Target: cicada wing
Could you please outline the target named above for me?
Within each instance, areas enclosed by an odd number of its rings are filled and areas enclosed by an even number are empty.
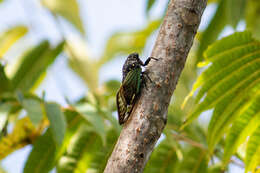
[[[141,74],[141,68],[139,69],[135,69],[129,72],[126,77],[122,84],[123,90],[125,92],[123,92],[126,102],[128,105],[132,104],[133,101],[135,97],[139,92],[140,88],[140,84],[141,80],[140,78]]]
[[[124,91],[122,85],[117,93],[116,98],[117,109],[118,113],[118,117],[119,123],[120,125],[124,123],[125,116],[127,111],[127,105],[124,95]]]

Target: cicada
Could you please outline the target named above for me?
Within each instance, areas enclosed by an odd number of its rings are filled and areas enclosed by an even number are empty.
[[[116,100],[118,115],[119,124],[121,125],[126,122],[130,115],[137,98],[140,92],[141,84],[145,82],[144,80],[144,76],[145,74],[142,70],[141,66],[145,66],[148,65],[151,59],[157,60],[156,58],[150,57],[144,63],[139,59],[139,55],[136,53],[131,53],[127,58],[123,66],[122,70],[123,76],[122,83],[116,96]],[[149,76],[148,77],[150,80]]]

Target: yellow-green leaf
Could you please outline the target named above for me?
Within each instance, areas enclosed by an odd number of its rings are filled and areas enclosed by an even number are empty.
[[[246,138],[252,134],[260,125],[260,93],[258,93],[258,94],[249,104],[248,102],[248,106],[244,107],[240,114],[239,118],[235,120],[226,139],[226,142],[224,150],[223,164],[226,165],[229,163],[229,160],[233,153],[234,154],[239,145],[245,142],[246,142]]]
[[[0,36],[0,60],[2,57],[14,43],[26,34],[28,30],[27,27],[23,26],[17,26],[15,27],[14,27],[10,29],[1,35]]]
[[[50,48],[49,42],[47,41],[43,41],[38,45],[30,51],[25,54],[20,60],[20,62],[18,66],[14,72],[13,73],[11,80],[12,85],[14,90],[19,89],[22,91],[27,91],[31,89],[36,86],[37,82],[44,73],[49,66],[53,63],[56,58],[63,49],[64,41],[59,44],[54,48]]]
[[[227,103],[231,102],[232,98],[233,97],[240,93],[248,94],[245,92],[245,88],[252,83],[256,85],[255,81],[259,80],[260,72],[260,43],[255,40],[253,40],[251,34],[248,32],[244,32],[242,33],[236,33],[232,35],[222,39],[218,41],[208,48],[208,49],[205,53],[206,57],[211,64],[200,76],[194,85],[193,89],[190,95],[194,93],[196,89],[200,87],[199,91],[196,97],[196,101],[202,100],[196,107],[192,114],[188,118],[186,124],[191,122],[194,119],[202,112],[209,109],[214,108],[226,100]],[[203,98],[204,94],[206,96]]]
[[[260,166],[259,164],[260,158],[260,126],[258,126],[258,127],[254,132],[250,138],[247,144],[246,154],[245,161],[246,168],[245,172],[249,172],[250,171],[252,172]]]
[[[50,10],[50,11],[63,17],[76,27],[83,35],[85,34],[84,27],[80,17],[80,11],[78,5],[77,0],[41,0],[42,4]]]
[[[26,117],[17,121],[12,132],[0,139],[0,160],[1,160],[9,154],[16,150],[21,148],[29,144],[33,137],[37,136],[37,133],[31,122],[28,117]]]

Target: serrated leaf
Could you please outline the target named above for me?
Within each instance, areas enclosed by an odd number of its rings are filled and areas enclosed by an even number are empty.
[[[253,171],[252,172],[256,169],[257,169],[257,166],[259,166],[260,154],[260,126],[258,126],[258,127],[250,137],[248,142],[247,145],[245,161],[246,168],[245,166],[245,172]]]
[[[247,107],[243,108],[238,119],[235,120],[226,139],[226,145],[225,143],[223,162],[224,166],[226,166],[229,162],[230,157],[234,154],[239,145],[245,142],[247,137],[251,135],[257,128],[260,124],[260,94],[258,94],[248,105]]]
[[[195,84],[191,93],[191,96],[197,88],[201,86],[201,87],[195,99],[198,101],[205,95],[206,95],[200,103],[196,107],[192,114],[189,117],[186,124],[191,122],[195,118],[202,112],[208,109],[215,108],[218,104],[222,104],[225,99],[231,101],[234,96],[240,93],[244,92],[245,88],[259,79],[260,71],[257,70],[260,68],[260,43],[252,39],[250,32],[245,32],[241,33],[236,33],[223,39],[218,41],[208,48],[208,49],[205,53],[205,55],[211,64],[208,69],[203,72]]]
[[[83,35],[85,34],[84,27],[80,17],[80,12],[77,0],[65,0],[67,1],[61,0],[41,0],[42,4],[52,12],[59,15],[63,17],[76,27]]]
[[[2,57],[14,43],[26,34],[28,30],[27,27],[23,26],[17,26],[15,27],[14,27],[10,29],[1,35],[0,36],[0,60]]]
[[[256,93],[260,88],[260,78],[249,85],[244,89],[246,94],[245,96],[244,92],[240,92],[239,94],[234,93],[233,95],[229,95],[226,99],[226,100],[216,106],[208,128],[208,138],[209,152],[213,152],[214,147],[219,141],[223,135],[228,130],[229,126],[238,116],[239,111],[247,104],[250,99],[250,97],[254,96]]]
[[[62,111],[61,112],[61,108],[58,104],[49,102],[50,103],[45,103],[45,108],[46,114],[48,118],[50,121],[50,128],[55,141],[58,146],[60,146],[62,143],[65,135],[66,127],[66,122],[65,117]]]
[[[45,133],[45,134],[39,137],[35,143],[34,142],[33,148],[27,159],[23,172],[26,173],[48,173],[51,169],[54,163],[55,154],[56,148],[55,142],[54,140],[50,129],[48,129]]]
[[[14,90],[19,89],[22,91],[27,91],[36,85],[39,79],[44,73],[48,67],[49,66],[53,63],[56,58],[63,49],[64,42],[59,43],[56,48],[52,49],[50,46],[48,41],[44,41],[27,53],[21,58],[21,62],[14,73],[11,79],[12,84]]]
[[[101,138],[103,142],[104,145],[106,141],[105,142],[106,134],[104,121],[98,113],[96,109],[96,108],[89,104],[82,104],[80,105],[76,105],[75,107],[77,111],[81,114],[84,119],[92,125],[93,129],[94,132],[98,134]]]

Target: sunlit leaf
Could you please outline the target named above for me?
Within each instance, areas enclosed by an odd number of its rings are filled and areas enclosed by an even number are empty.
[[[85,33],[83,24],[81,20],[80,15],[79,7],[77,1],[78,0],[65,0],[67,1],[61,0],[41,0],[42,4],[50,10],[50,11],[63,17],[76,27],[83,35]]]
[[[245,142],[248,136],[252,136],[251,135],[260,125],[260,93],[240,112],[240,116],[234,122],[227,136],[224,151],[224,155],[223,162],[226,166],[229,162],[230,157],[234,154],[239,145]]]
[[[0,36],[0,60],[2,57],[14,43],[26,34],[28,30],[27,27],[23,26],[17,26],[15,27],[14,27],[10,29],[1,35]]]
[[[236,33],[220,40],[211,45],[204,54],[209,65],[207,69],[204,70],[194,85],[191,95],[198,89],[196,100],[198,103],[193,112],[188,118],[186,123],[183,127],[188,124],[200,114],[204,111],[210,109],[214,110],[208,129],[208,142],[210,154],[213,154],[214,148],[221,138],[226,134],[223,162],[225,166],[229,163],[230,158],[237,150],[240,145],[245,142],[247,138],[251,136],[254,131],[260,124],[259,114],[260,108],[259,92],[260,86],[260,42],[253,39],[250,32],[242,32],[240,33]]]
[[[260,43],[252,39],[250,33],[246,32],[242,33],[236,33],[219,41],[215,43],[207,50],[205,54],[209,62],[213,63],[208,69],[203,72],[197,81],[194,85],[192,93],[199,87],[202,86],[199,91],[197,95],[196,100],[198,101],[206,94],[205,98],[199,103],[193,112],[189,117],[187,123],[191,122],[195,118],[203,111],[214,107],[228,97],[231,99],[233,98],[228,96],[231,94],[234,95],[241,93],[247,94],[244,91],[247,86],[253,83],[259,79],[260,72],[258,70],[260,66],[259,56],[258,54]]]
[[[62,111],[61,112],[61,108],[58,104],[54,103],[45,103],[45,108],[46,114],[47,116],[50,121],[50,128],[55,141],[58,146],[62,144],[65,135],[66,127],[66,122],[65,117]]]
[[[260,126],[258,126],[258,127],[252,135],[251,135],[249,140],[247,144],[246,154],[245,161],[246,168],[245,172],[253,171],[252,172],[256,169],[257,169],[257,166],[260,166],[259,164],[260,158]]]
[[[39,78],[43,75],[46,70],[54,61],[63,49],[64,42],[62,42],[53,49],[52,48],[51,49],[48,41],[44,41],[23,56],[19,65],[13,75],[11,81],[14,89],[19,89],[23,91],[27,91],[36,85]]]
[[[27,159],[24,169],[24,173],[48,173],[52,167],[54,163],[54,159],[56,148],[55,142],[54,140],[50,129],[48,129],[45,133],[45,134],[39,137],[35,142],[33,146],[33,148],[30,154]]]
[[[35,129],[27,116],[17,121],[12,132],[6,136],[2,137],[0,141],[0,160],[7,156],[9,154],[16,150],[21,148],[25,146],[26,145],[30,144],[31,141],[33,141],[33,139],[39,135],[39,132],[35,131]]]

